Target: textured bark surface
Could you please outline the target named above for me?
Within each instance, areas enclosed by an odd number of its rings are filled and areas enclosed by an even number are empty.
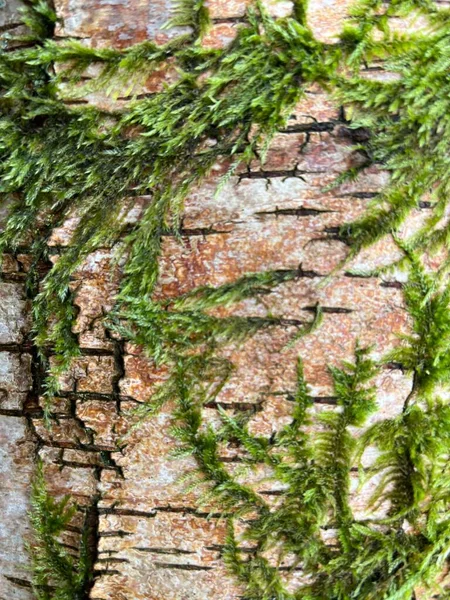
[[[27,511],[35,448],[35,444],[27,423],[26,406],[32,387],[31,360],[30,346],[27,342],[28,322],[28,308],[24,295],[23,286],[12,277],[8,283],[9,275],[19,270],[19,261],[12,257],[5,257],[2,268],[4,282],[0,283],[0,515],[0,600],[29,600],[31,596],[28,582],[29,574],[26,570],[27,560],[24,548],[24,541],[28,533]],[[22,4],[19,0],[0,0],[0,43],[7,43],[7,34],[13,31],[17,32],[21,26],[19,10]],[[3,220],[5,212],[3,208],[0,215],[0,225]]]
[[[21,0],[0,0],[0,31],[4,31],[15,27],[20,25],[20,17],[19,10],[23,5]]]
[[[134,347],[111,336],[102,326],[102,316],[112,307],[120,276],[120,266],[112,270],[110,251],[105,249],[92,254],[79,270],[74,285],[79,312],[76,328],[83,354],[62,381],[57,422],[50,432],[43,425],[30,346],[27,341],[27,308],[21,284],[27,265],[27,254],[5,257],[3,268],[5,282],[0,285],[0,510],[0,599],[30,599],[22,540],[27,532],[26,509],[35,450],[43,460],[50,488],[56,495],[71,494],[81,505],[95,504],[99,514],[97,575],[91,600],[237,600],[240,592],[226,574],[221,557],[225,524],[197,509],[195,493],[186,494],[178,480],[192,464],[169,458],[174,443],[168,432],[171,417],[169,408],[126,438],[127,446],[120,452],[117,444],[132,422],[128,410],[147,400],[155,386],[165,375]],[[324,187],[342,171],[362,159],[351,150],[352,138],[340,111],[320,89],[311,88],[295,112],[286,130],[275,138],[264,166],[255,164],[230,181],[217,198],[214,194],[217,180],[213,177],[190,195],[186,203],[182,243],[169,236],[164,238],[158,294],[167,298],[204,284],[217,285],[234,280],[248,272],[301,267],[303,277],[264,297],[264,304],[248,300],[235,309],[236,314],[259,316],[270,310],[289,319],[309,321],[317,301],[324,307],[324,323],[316,332],[288,347],[289,325],[259,334],[245,344],[226,351],[238,368],[218,399],[218,404],[232,411],[234,404],[255,406],[252,429],[267,436],[289,420],[297,354],[301,354],[318,411],[333,403],[327,366],[352,358],[357,337],[364,344],[375,344],[377,356],[387,352],[407,326],[399,281],[357,277],[343,271],[324,285],[325,276],[337,266],[348,250],[333,234],[337,226],[363,213],[370,198],[385,182],[386,174],[372,169],[356,182],[325,193]],[[54,0],[61,21],[56,35],[78,37],[95,46],[126,46],[149,38],[164,41],[172,33],[161,29],[171,9],[169,0]],[[232,38],[245,10],[246,0],[209,0],[214,26],[204,43],[220,46]],[[309,18],[317,36],[332,41],[344,21],[349,0],[310,0]],[[397,368],[387,367],[378,380],[380,411],[375,418],[396,414],[412,384]],[[369,267],[391,260],[396,251],[390,240],[384,240],[359,256],[352,266]],[[55,252],[69,242],[74,222],[69,220],[49,241]],[[2,6],[0,1],[0,29],[15,25],[14,1]],[[293,8],[290,1],[265,1],[272,14],[283,16]],[[365,515],[364,494],[353,504],[358,517]],[[406,226],[413,230],[425,215],[420,210]],[[142,197],[129,219],[139,218],[139,209],[149,201]],[[209,419],[216,419],[217,406],[205,408]],[[276,489],[262,488],[268,498]],[[231,463],[240,459],[227,450]],[[89,101],[104,102],[93,94]]]
[[[26,314],[26,305],[20,283],[0,283],[0,512],[2,516],[0,520],[0,598],[6,600],[12,599],[27,600],[31,597],[27,581],[29,575],[26,570],[27,559],[24,550],[24,542],[28,534],[27,510],[35,448],[35,443],[28,426],[26,411],[27,403],[32,387],[30,350],[26,342],[27,323]]]

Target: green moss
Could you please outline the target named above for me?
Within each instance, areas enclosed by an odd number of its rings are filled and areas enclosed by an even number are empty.
[[[33,484],[31,500],[30,522],[33,530],[33,538],[28,548],[31,559],[33,578],[32,584],[36,600],[86,600],[92,580],[93,566],[88,542],[89,536],[89,520],[86,516],[82,530],[80,546],[76,557],[65,547],[61,540],[61,536],[71,523],[77,511],[76,505],[72,503],[68,496],[57,502],[48,492],[45,481],[42,464],[39,462]]]

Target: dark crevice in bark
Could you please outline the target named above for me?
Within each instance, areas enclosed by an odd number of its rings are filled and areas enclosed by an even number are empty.
[[[242,16],[235,16],[216,18],[212,18],[211,20],[213,24],[224,24],[228,23],[233,24],[237,24],[246,23],[247,21],[246,17],[244,15]]]
[[[334,122],[317,122],[310,122],[312,123],[298,124],[289,125],[284,129],[279,131],[282,133],[297,133],[330,132],[334,130],[336,123]],[[304,116],[309,116],[308,114]]]
[[[190,555],[195,554],[195,552],[181,549],[177,548],[170,548],[148,547],[134,547],[133,549],[143,552],[164,555]]]
[[[396,289],[402,290],[404,288],[404,284],[401,282],[397,281],[393,281],[391,282],[380,282],[380,287]]]
[[[12,576],[6,575],[4,575],[5,579],[6,579],[15,585],[22,588],[31,589],[32,587],[31,583],[27,580],[20,578]]]
[[[240,412],[251,412],[255,413],[263,411],[263,402],[257,402],[253,403],[249,402],[240,402],[226,403],[218,401],[212,401],[202,405],[206,408],[218,409],[227,410],[236,410]]]
[[[254,213],[259,216],[276,216],[274,217],[283,216],[308,217],[309,216],[319,216],[325,214],[335,213],[336,211],[320,209],[304,208],[305,207],[294,208],[290,208],[282,209],[277,207],[273,210],[269,211],[262,211]]]
[[[347,271],[343,273],[344,277],[358,279],[373,279],[375,275],[369,274],[360,273],[356,273],[349,271]]]
[[[213,567],[203,566],[199,565],[185,564],[169,563],[157,562],[156,560],[153,564],[155,567],[163,569],[170,569],[190,571],[209,571],[213,569]]]
[[[280,178],[284,178],[299,177],[299,172],[295,169],[289,169],[291,170],[268,171],[260,170],[262,171],[250,171],[239,174],[239,180],[248,179],[265,179]]]
[[[88,401],[93,400],[109,402],[117,402],[117,398],[115,393],[101,393],[97,392],[73,391],[66,391],[68,390],[58,392],[58,396],[62,398],[74,399],[78,402]],[[126,395],[120,395],[120,400],[123,401],[139,403],[138,401],[131,397]]]
[[[120,530],[101,532],[99,534],[99,538],[104,538],[119,537],[121,538],[132,535],[132,533],[122,530],[118,529]]]
[[[0,344],[0,352],[7,352],[13,354],[28,354],[33,353],[33,349],[31,343],[25,342],[22,344],[8,343]]]
[[[124,362],[125,346],[124,341],[114,339],[109,331],[106,331],[106,336],[114,345],[114,350],[113,354],[114,358],[114,374],[112,380],[112,395],[116,403],[117,414],[121,415],[121,398],[122,400],[120,385],[121,380],[125,377],[125,360]],[[123,475],[121,469],[120,471],[123,478]]]
[[[91,505],[87,507],[84,526],[86,533],[86,550],[91,571],[91,575],[88,578],[85,584],[84,593],[85,600],[89,600],[90,593],[94,585],[97,573],[94,569],[94,566],[98,558],[99,536],[99,510],[98,505],[100,498],[100,494],[97,494],[93,499]]]
[[[334,314],[350,314],[354,312],[354,311],[355,310],[341,307],[339,307],[321,306],[320,309],[323,313]],[[317,307],[313,306],[306,306],[301,309],[310,312],[317,313]]]
[[[117,570],[111,569],[112,570],[106,569],[95,569],[94,572],[94,579],[102,576],[119,575],[121,574],[121,572]],[[86,597],[86,600],[89,600],[89,597]]]
[[[193,237],[200,236],[205,237],[213,235],[222,235],[229,234],[231,231],[221,230],[217,230],[211,227],[207,228],[182,228],[176,230],[170,231],[166,231],[162,233],[162,237]]]
[[[345,198],[366,199],[372,199],[378,196],[380,192],[366,192],[362,191],[360,192],[352,192],[337,194],[338,199],[339,198]]]
[[[157,516],[157,511],[144,511],[129,509],[110,507],[112,508],[99,508],[99,515],[107,515],[130,516],[140,518],[153,518]]]

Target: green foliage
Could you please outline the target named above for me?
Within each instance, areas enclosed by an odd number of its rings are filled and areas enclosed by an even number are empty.
[[[409,277],[404,289],[404,296],[407,310],[412,322],[411,333],[403,338],[402,344],[389,354],[388,360],[398,361],[407,370],[413,373],[414,379],[414,390],[426,397],[430,393],[439,385],[445,386],[449,384],[450,366],[449,348],[450,344],[450,292],[446,279],[445,273],[439,272],[434,274],[426,271],[415,253],[406,245],[401,245],[410,265]]]
[[[331,574],[324,580],[336,557],[343,552],[350,554],[353,550],[351,529],[354,523],[348,499],[349,489],[349,474],[356,442],[349,432],[349,427],[362,426],[366,418],[375,409],[374,390],[366,384],[375,375],[374,365],[368,358],[366,350],[356,349],[356,364],[348,364],[342,369],[331,369],[339,410],[327,410],[314,419],[312,411],[313,403],[304,380],[301,362],[298,367],[298,387],[294,406],[292,422],[269,439],[253,437],[246,426],[242,426],[238,420],[224,416],[228,438],[239,440],[252,458],[271,467],[275,487],[282,486],[283,492],[274,507],[248,507],[249,512],[256,513],[243,536],[256,545],[248,560],[243,560],[233,527],[233,521],[229,519],[229,537],[224,558],[246,589],[245,598],[269,599],[322,598],[326,589],[328,598],[341,598],[339,594],[334,595]],[[315,581],[310,585],[300,585],[295,593],[289,592],[278,568],[287,556],[293,570],[300,564],[306,576]],[[336,528],[339,549],[333,549],[324,544],[320,530],[329,526]],[[266,557],[269,550],[276,550],[276,561],[271,564]],[[345,579],[341,570],[340,578]],[[313,427],[314,434],[309,433]]]
[[[406,219],[425,197],[432,209],[422,229],[413,235],[410,242],[416,250],[434,250],[448,243],[448,223],[444,218],[449,196],[448,158],[449,128],[449,87],[448,77],[450,21],[448,9],[438,9],[435,3],[427,0],[400,0],[386,4],[376,0],[365,0],[353,9],[353,23],[343,32],[342,41],[348,63],[354,67],[355,75],[351,78],[340,79],[337,96],[352,108],[352,128],[365,127],[370,131],[370,139],[364,148],[367,158],[366,167],[373,164],[380,165],[389,172],[390,182],[373,201],[369,211],[362,219],[343,228],[342,235],[352,245],[353,253],[391,232],[398,232]],[[400,34],[392,31],[390,25],[394,18],[421,16],[428,26],[421,25],[421,34]],[[360,71],[364,64],[376,64],[384,60],[386,69],[392,75],[374,80]]]
[[[60,537],[72,521],[77,509],[75,505],[70,505],[70,498],[66,497],[60,501],[56,501],[47,490],[42,467],[39,462],[33,484],[31,500],[30,522],[33,530],[33,538],[29,546],[29,552],[32,562],[33,582],[33,590],[37,600],[86,600],[87,592],[92,576],[92,566],[87,541],[88,533],[86,522],[81,540],[78,556],[74,557],[61,543]]]
[[[245,598],[249,600],[290,599],[413,599],[417,585],[427,590],[430,597],[439,592],[437,581],[450,550],[448,519],[448,469],[447,458],[450,430],[449,407],[437,397],[427,394],[426,407],[419,388],[414,389],[414,401],[405,402],[404,411],[395,419],[382,420],[373,425],[358,440],[354,432],[364,426],[367,418],[376,411],[375,390],[372,381],[378,370],[369,357],[368,350],[356,348],[355,363],[331,369],[337,406],[314,416],[313,403],[308,394],[300,363],[292,422],[268,438],[251,434],[251,416],[242,414],[233,417],[221,410],[222,427],[218,430],[202,428],[200,382],[193,383],[187,370],[178,371],[180,409],[174,414],[180,421],[172,432],[182,441],[181,455],[193,455],[197,459],[198,473],[192,484],[206,487],[202,502],[222,511],[228,520],[228,538],[224,553],[225,562],[243,586]],[[350,491],[350,479],[355,461],[366,449],[377,447],[379,456],[363,473],[363,482],[375,478],[379,481],[372,495],[373,516],[368,519],[354,516]],[[220,447],[231,442],[238,449],[242,465],[240,470],[231,472],[220,458]],[[283,490],[274,503],[268,503],[263,494],[254,491],[271,479],[273,488]],[[287,583],[301,566],[302,579],[295,585]],[[389,506],[387,516],[375,516],[382,502]],[[333,532],[333,544],[325,543],[324,531]],[[249,470],[253,472],[254,484],[247,484]]]
[[[172,17],[167,24],[167,28],[174,27],[191,27],[195,36],[200,36],[207,32],[210,26],[210,21],[209,12],[204,0],[177,0]]]

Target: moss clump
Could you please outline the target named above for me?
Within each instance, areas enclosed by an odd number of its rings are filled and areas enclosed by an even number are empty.
[[[45,482],[42,464],[38,463],[37,469],[32,488],[30,520],[33,531],[33,538],[28,546],[31,562],[33,577],[32,584],[36,600],[86,600],[92,583],[93,573],[92,554],[89,544],[89,509],[86,510],[86,516],[82,530],[80,545],[76,556],[64,546],[61,540],[61,536],[72,522],[77,510],[76,505],[72,503],[68,496],[59,501],[55,500],[48,492]]]

